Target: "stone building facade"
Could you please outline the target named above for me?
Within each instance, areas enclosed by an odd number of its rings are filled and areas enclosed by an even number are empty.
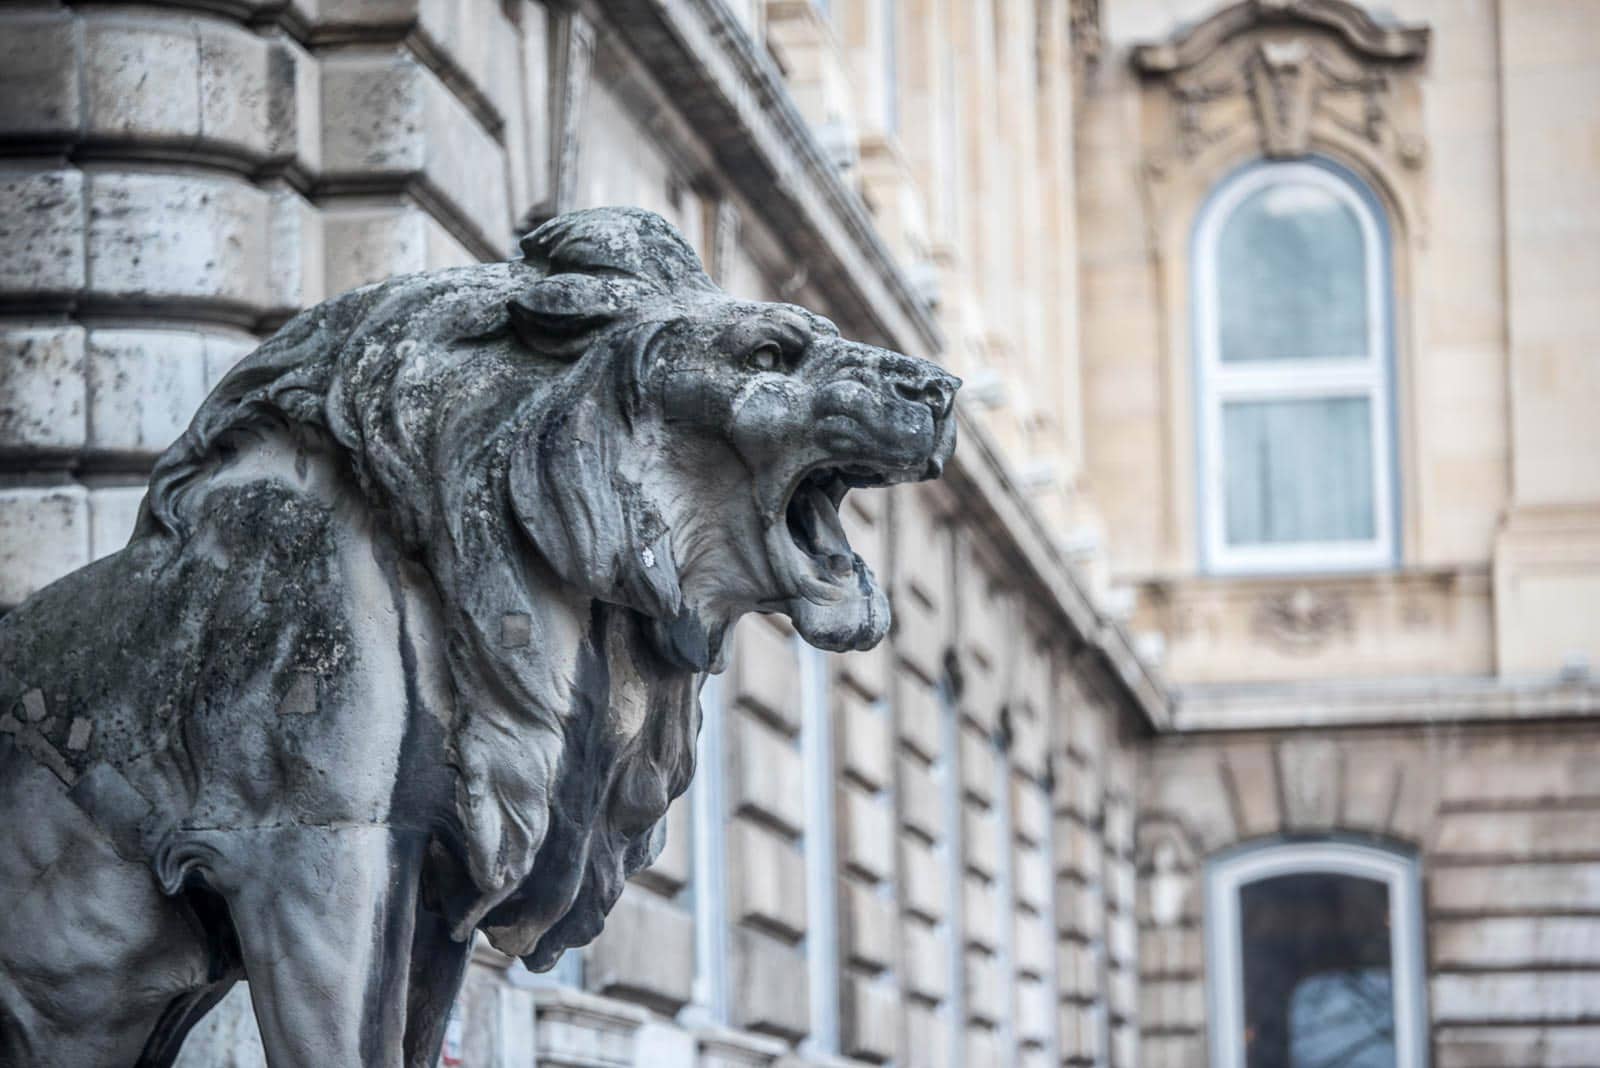
[[[473,1065],[1244,1065],[1256,1019],[1340,1038],[1341,989],[1305,982],[1308,1002],[1254,1005],[1257,962],[1290,951],[1361,975],[1400,1066],[1578,1066],[1600,1061],[1600,691],[1588,668],[1600,654],[1600,443],[1595,436],[1600,161],[1595,158],[1600,8],[1583,0],[1404,0],[1391,15],[1337,0],[498,0],[181,0],[135,5],[38,2],[0,9],[0,608],[123,542],[148,468],[224,370],[300,307],[376,277],[509,255],[519,234],[563,209],[638,204],[674,220],[730,292],[816,307],[851,335],[942,361],[965,377],[962,448],[943,483],[851,497],[851,534],[892,590],[897,627],[876,653],[827,657],[761,619],[742,625],[730,671],[707,688],[698,780],[671,812],[668,851],[626,891],[599,941],[542,978],[484,952],[474,966],[445,1063]],[[1325,286],[1274,331],[1223,335],[1231,278],[1301,277],[1247,258],[1287,218],[1336,250],[1345,238],[1302,210],[1337,203],[1353,253],[1301,265]],[[1312,325],[1360,339],[1360,360],[1312,376],[1235,374],[1226,347],[1304,338]],[[186,1066],[259,1064],[242,988],[195,1033]],[[1361,933],[1378,957],[1351,963],[1324,946],[1253,944],[1253,916]],[[1334,904],[1309,914],[1263,897],[1275,878],[1321,879]],[[1365,456],[1330,487],[1308,457]],[[1256,409],[1229,431],[1232,406],[1278,400],[1299,419]],[[1255,219],[1258,244],[1230,245],[1234,219]]]

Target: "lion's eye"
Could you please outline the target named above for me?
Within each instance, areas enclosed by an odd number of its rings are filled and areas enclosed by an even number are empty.
[[[761,371],[772,371],[777,369],[783,364],[783,356],[781,348],[777,343],[769,341],[756,346],[747,356],[747,362],[751,368]]]

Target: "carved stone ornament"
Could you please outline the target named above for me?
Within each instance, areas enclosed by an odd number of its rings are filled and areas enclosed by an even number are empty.
[[[1283,651],[1294,654],[1311,654],[1319,650],[1336,635],[1349,633],[1352,628],[1352,618],[1348,602],[1343,596],[1335,594],[1320,594],[1307,587],[1298,588],[1268,597],[1258,605],[1253,621],[1256,636]]]
[[[1228,136],[1241,120],[1255,124],[1262,154],[1271,159],[1304,156],[1310,149],[1316,121],[1325,121],[1373,144],[1391,149],[1409,167],[1420,162],[1421,144],[1415,135],[1393,130],[1394,76],[1415,68],[1427,54],[1429,30],[1381,22],[1356,5],[1339,0],[1244,0],[1184,29],[1170,41],[1136,47],[1131,55],[1135,68],[1149,79],[1165,82],[1172,100],[1172,136],[1178,156],[1191,159],[1209,145]]]
[[[679,233],[650,212],[606,208],[559,216],[523,240],[524,259],[400,277],[331,299],[295,318],[226,376],[155,468],[136,531],[127,547],[50,585],[0,621],[0,1063],[98,1068],[170,1064],[189,1030],[237,980],[247,979],[270,1066],[433,1066],[476,931],[539,971],[596,936],[627,878],[660,852],[664,811],[692,777],[702,680],[722,668],[732,624],[749,611],[784,613],[807,641],[829,650],[869,649],[889,628],[887,599],[844,535],[838,506],[850,489],[936,477],[955,448],[954,378],[927,362],[843,339],[828,320],[795,306],[733,300],[712,283]]]

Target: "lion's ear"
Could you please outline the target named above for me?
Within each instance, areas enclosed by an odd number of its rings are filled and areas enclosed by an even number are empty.
[[[518,451],[511,469],[511,498],[520,523],[548,563],[564,581],[601,601],[630,607],[653,619],[674,618],[682,610],[682,595],[668,528],[651,506],[642,489],[619,475],[620,451],[632,447],[632,438],[605,416],[605,406],[595,397],[584,397],[564,411],[552,415],[529,446]]]
[[[559,274],[542,279],[508,302],[507,307],[511,328],[520,341],[532,351],[567,361],[575,360],[589,348],[595,331],[609,325],[638,304],[642,297],[640,284],[632,279],[574,274]]]

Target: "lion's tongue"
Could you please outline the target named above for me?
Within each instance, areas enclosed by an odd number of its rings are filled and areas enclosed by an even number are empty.
[[[809,479],[797,489],[786,514],[791,536],[797,546],[814,560],[822,571],[836,578],[849,576],[853,569],[853,555],[833,500],[819,482]]]

